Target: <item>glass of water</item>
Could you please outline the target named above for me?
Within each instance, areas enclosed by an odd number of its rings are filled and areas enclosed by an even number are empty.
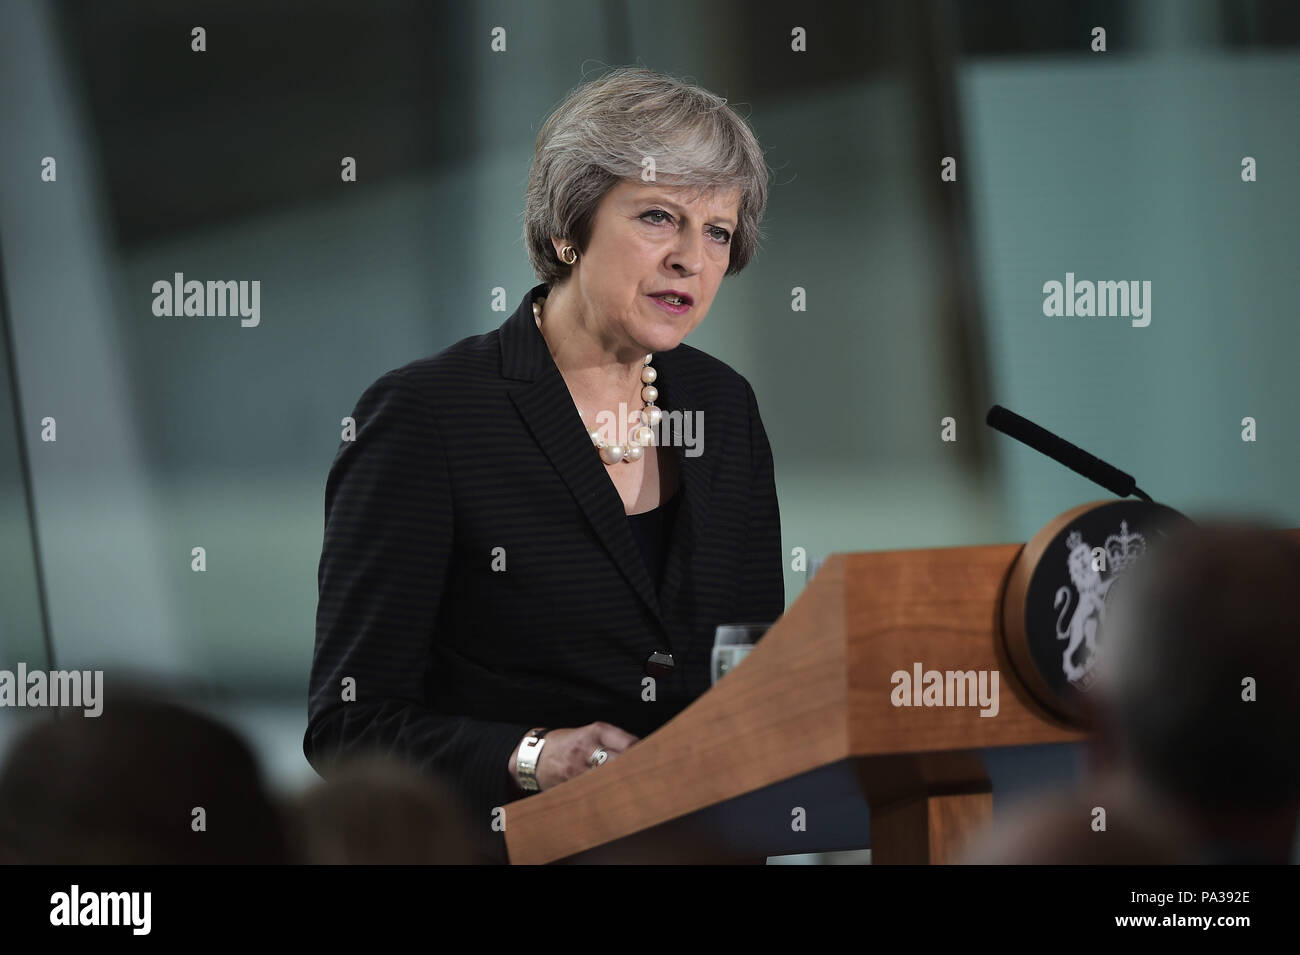
[[[736,666],[753,648],[758,641],[770,627],[772,623],[738,623],[719,625],[716,629],[714,646],[712,652],[712,683],[716,684],[720,678]]]

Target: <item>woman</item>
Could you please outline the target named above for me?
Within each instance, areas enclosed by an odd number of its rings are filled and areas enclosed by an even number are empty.
[[[319,770],[328,755],[376,746],[458,782],[495,858],[504,861],[498,806],[592,770],[671,718],[710,687],[710,655],[715,626],[734,620],[775,620],[785,610],[780,525],[770,448],[750,383],[724,363],[682,342],[706,316],[724,275],[739,273],[755,252],[766,195],[766,168],[755,136],[721,98],[645,69],[621,69],[573,91],[539,131],[526,199],[524,239],[539,280],[501,327],[389,372],[366,389],[355,409],[356,438],[341,447],[329,473],[305,754]]]

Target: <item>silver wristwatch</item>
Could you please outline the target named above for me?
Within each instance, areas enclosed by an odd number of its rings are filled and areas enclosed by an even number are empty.
[[[544,737],[549,730],[545,728],[531,730],[529,735],[522,740],[517,759],[517,773],[520,787],[527,791],[538,791],[540,787],[536,775],[536,769],[540,754],[545,742]]]

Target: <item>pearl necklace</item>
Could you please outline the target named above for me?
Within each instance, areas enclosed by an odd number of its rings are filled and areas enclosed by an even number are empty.
[[[657,378],[657,371],[651,366],[652,354],[646,354],[640,375],[642,383],[641,396],[645,404],[639,413],[629,416],[629,423],[638,423],[630,434],[626,445],[611,443],[602,436],[601,429],[597,427],[588,428],[587,432],[605,464],[612,465],[619,462],[634,463],[641,459],[646,448],[654,445],[654,428],[658,427],[662,417],[662,410],[653,404],[658,397],[658,390],[653,384]],[[542,318],[542,307],[546,299],[542,298],[532,304],[536,323],[540,330]]]

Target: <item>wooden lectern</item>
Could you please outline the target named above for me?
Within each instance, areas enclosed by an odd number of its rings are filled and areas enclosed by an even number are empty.
[[[967,838],[992,820],[992,789],[980,749],[1078,741],[1084,737],[1035,703],[1015,680],[999,635],[1002,592],[1022,544],[831,555],[786,612],[741,664],[664,726],[606,764],[554,788],[506,805],[506,843],[512,864],[564,862],[752,862],[788,851],[823,851],[817,827],[848,799],[864,800],[869,809],[869,843],[874,863],[942,863],[954,860]],[[911,673],[917,663],[928,669],[1000,672],[998,713],[983,717],[979,706],[900,706],[891,701],[896,670]],[[789,849],[789,838],[799,839],[803,823],[807,849]],[[766,835],[779,830],[786,837],[784,847]]]

